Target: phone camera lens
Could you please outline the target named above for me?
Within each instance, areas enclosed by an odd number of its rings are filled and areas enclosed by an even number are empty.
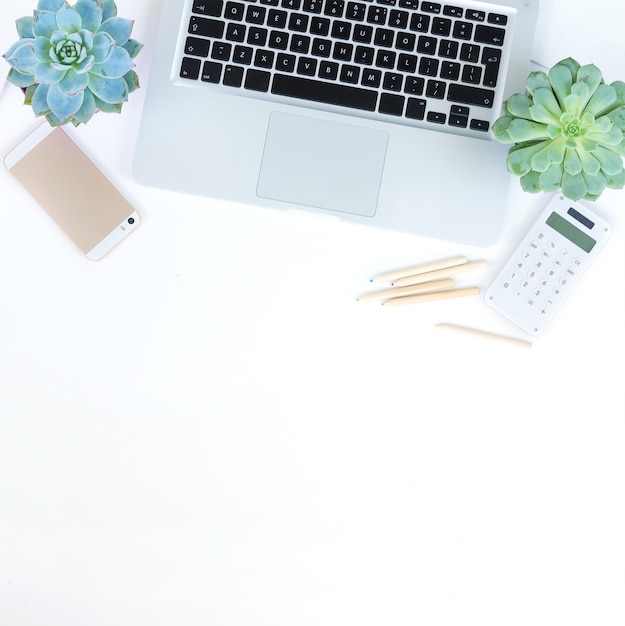
[[[128,219],[128,223],[132,225],[133,223],[134,225],[135,219],[131,217]]]

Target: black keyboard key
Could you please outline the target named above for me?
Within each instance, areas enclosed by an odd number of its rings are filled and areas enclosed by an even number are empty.
[[[505,31],[504,29],[480,24],[476,26],[474,40],[478,43],[482,43],[491,45],[502,46],[504,42]]]
[[[483,85],[487,87],[496,87],[501,58],[501,50],[499,49],[485,47],[482,54],[482,59],[481,61],[485,68],[484,75]]]
[[[378,25],[384,25],[386,22],[387,13],[388,9],[386,7],[378,6],[374,5],[369,7],[367,14],[367,22]]]
[[[439,63],[438,59],[435,59],[426,57],[422,57],[419,63],[419,73],[426,76],[436,76],[438,73]]]
[[[444,18],[434,18],[432,22],[432,26],[431,33],[442,36],[448,36],[451,31],[451,27],[452,23],[450,19]]]
[[[180,73],[180,77],[188,79],[195,80],[199,77],[201,67],[201,63],[200,59],[184,57],[182,61]]]
[[[440,77],[444,79],[452,81],[456,81],[459,79],[461,67],[459,63],[453,62],[444,61],[441,65]]]
[[[361,84],[367,87],[377,88],[380,86],[382,78],[382,71],[366,68],[363,73]]]
[[[306,35],[294,34],[291,39],[291,43],[289,47],[290,51],[300,54],[308,54],[310,49],[310,45],[311,39]]]
[[[453,6],[445,6],[443,10],[444,15],[450,16],[453,17],[460,18],[462,17],[464,12],[462,8]]]
[[[429,16],[416,13],[412,15],[410,22],[410,30],[418,32],[427,32],[429,28],[430,18]]]
[[[415,76],[408,76],[405,81],[404,92],[405,93],[413,95],[422,95],[424,90],[425,82],[423,78]]]
[[[246,74],[244,85],[246,89],[262,92],[267,92],[269,89],[271,74],[265,71],[252,69],[249,69]]]
[[[225,28],[225,22],[217,20],[192,16],[190,22],[188,31],[190,34],[213,38],[222,38]]]
[[[222,83],[226,86],[234,87],[238,88],[241,87],[243,79],[244,69],[238,66],[228,65],[225,69]]]
[[[216,17],[220,17],[223,6],[223,0],[198,0],[193,3],[192,12],[194,13]]]
[[[216,84],[220,82],[223,66],[219,63],[207,61],[203,64],[201,76],[201,80],[205,82]]]
[[[336,42],[334,46],[332,57],[334,59],[346,62],[351,62],[353,55],[353,45],[350,43]]]
[[[450,109],[449,121],[449,125],[452,126],[462,128],[466,128],[468,124],[469,108],[467,107],[452,105]]]
[[[236,63],[246,65],[250,65],[252,61],[253,49],[249,47],[245,46],[235,46],[232,61]]]
[[[444,81],[430,80],[427,83],[426,91],[426,95],[431,98],[439,99],[443,99],[445,96],[447,84]]]
[[[432,2],[427,2],[423,1],[421,4],[421,10],[429,13],[440,14],[442,8],[440,4]]]
[[[426,101],[422,99],[414,98],[409,98],[407,103],[405,116],[408,118],[418,120],[423,120],[425,117],[426,105]]]
[[[246,22],[258,25],[264,24],[266,15],[266,11],[265,7],[260,7],[253,5],[249,5],[247,9],[245,18]]]
[[[392,47],[394,38],[394,31],[384,28],[377,28],[375,32],[374,42],[376,46],[387,47]]]
[[[482,69],[480,66],[467,64],[463,67],[461,80],[466,83],[478,85],[481,81],[482,73]]]
[[[211,56],[212,60],[223,61],[229,61],[232,49],[232,45],[228,43],[217,41],[219,42],[214,42],[212,49]]]
[[[356,84],[359,82],[360,76],[360,68],[352,65],[342,65],[340,75],[340,80],[345,83]]]
[[[280,71],[291,73],[295,72],[296,63],[296,59],[295,55],[279,53],[277,57],[276,64],[276,69]]]
[[[248,31],[247,42],[249,45],[264,46],[267,41],[268,32],[266,29],[257,27],[250,27]]]
[[[405,98],[403,96],[395,94],[383,93],[380,98],[379,112],[385,114],[397,116],[401,116],[403,112]]]
[[[369,47],[361,46],[357,46],[355,52],[354,58],[354,62],[363,65],[372,65],[374,57],[374,49]]]
[[[279,31],[271,31],[269,38],[268,46],[271,48],[281,50],[286,50],[288,46],[289,36],[287,33]]]
[[[463,104],[474,105],[487,108],[493,107],[495,91],[491,90],[474,87],[457,83],[452,83],[449,87],[447,98],[449,101]]]
[[[449,40],[441,40],[439,45],[439,49],[438,53],[441,57],[454,59],[457,58],[459,45],[457,41]]]
[[[394,72],[386,72],[384,76],[383,83],[383,89],[390,91],[397,92],[401,91],[403,83],[403,77],[401,74]]]
[[[476,119],[472,119],[470,123],[470,129],[485,132],[489,131],[489,122],[484,120]]]
[[[312,42],[311,53],[314,56],[328,58],[331,53],[332,44],[331,40],[323,39],[319,38],[315,38]]]
[[[229,23],[226,30],[226,39],[230,41],[241,42],[245,41],[246,31],[246,26],[236,23]]]
[[[416,44],[416,36],[413,34],[404,32],[400,32],[397,36],[395,47],[400,50],[410,51],[411,53],[414,49]]]
[[[406,11],[391,10],[389,18],[388,25],[394,27],[394,28],[405,29],[408,27],[409,13]]]
[[[335,83],[327,83],[310,79],[289,75],[276,74],[274,78],[271,93],[278,95],[313,101],[328,104],[353,108],[372,112],[376,110],[377,100],[377,92],[371,90]]]
[[[435,55],[436,53],[437,40],[435,38],[424,36],[420,36],[418,40],[417,47],[417,51],[422,54]]]
[[[387,69],[392,69],[395,67],[396,53],[392,51],[382,50],[378,50],[376,57],[375,66]]]
[[[281,29],[286,28],[288,13],[284,11],[276,9],[271,9],[268,14],[267,25],[272,28]]]
[[[347,9],[345,15],[346,19],[357,21],[364,21],[366,12],[366,5],[358,2],[348,2]]]
[[[345,40],[349,40],[351,33],[351,24],[341,21],[335,21],[332,26],[332,37],[336,39]]]
[[[456,21],[454,25],[453,32],[453,37],[457,39],[464,40],[470,40],[472,35],[473,30],[473,26],[470,22]]]
[[[338,78],[339,68],[339,64],[334,62],[328,61],[321,61],[319,69],[319,77],[328,80],[335,80]]]
[[[367,44],[372,41],[373,33],[373,28],[369,26],[365,25],[360,25],[355,27],[353,36],[353,40],[358,43],[363,43]]]
[[[326,2],[324,10],[324,14],[330,17],[337,18],[343,17],[344,10],[345,4],[344,0],[326,0]]]
[[[427,115],[427,121],[438,124],[445,124],[446,120],[446,116],[444,113],[440,112],[429,112]]]
[[[330,21],[328,18],[314,17],[311,21],[310,33],[313,35],[322,36],[327,36],[329,32],[330,28]]]
[[[306,32],[308,26],[309,20],[309,16],[304,14],[294,13],[290,15],[289,24],[289,30],[300,32]]]
[[[210,42],[206,39],[197,38],[193,37],[187,37],[185,44],[185,48],[184,53],[193,56],[203,57],[207,57],[209,52]]]
[[[475,21],[482,22],[485,20],[485,12],[483,11],[467,9],[465,14],[465,18]]]
[[[413,73],[416,71],[417,63],[417,56],[403,53],[399,55],[398,60],[397,69],[404,72],[409,73]]]
[[[254,56],[254,66],[266,69],[271,69],[273,66],[273,64],[275,53],[271,51],[261,49],[257,49]]]
[[[499,14],[489,13],[488,18],[488,22],[490,23],[499,25],[504,26],[507,24],[507,16]]]
[[[460,54],[460,59],[472,63],[477,63],[479,60],[479,56],[481,48],[474,44],[463,43],[461,47]]]
[[[323,0],[304,0],[302,7],[303,11],[314,14],[320,14],[322,10],[323,4]]]
[[[307,57],[300,57],[298,61],[297,69],[297,73],[308,76],[315,76],[317,69],[317,60]]]

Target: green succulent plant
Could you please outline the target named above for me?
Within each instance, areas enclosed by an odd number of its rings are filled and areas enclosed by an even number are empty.
[[[625,171],[623,165],[625,154],[625,83],[620,80],[606,85],[599,69],[593,64],[582,66],[571,57],[558,62],[549,72],[533,72],[527,77],[527,94],[514,94],[504,103],[502,116],[493,124],[493,133],[499,142],[515,144],[508,151],[507,167],[510,172],[519,176],[522,187],[527,192],[550,192],[559,190],[571,200],[596,200],[606,188],[622,189],[625,185]]]
[[[8,80],[25,91],[25,104],[31,105],[36,116],[45,116],[50,124],[56,126],[70,122],[76,125],[87,122],[97,110],[118,113],[131,92],[138,88],[139,83],[132,59],[141,51],[142,44],[130,37],[133,25],[131,20],[118,17],[114,0],[78,0],[73,7],[64,0],[40,0],[32,17],[23,17],[16,21],[19,40],[11,46],[3,56],[10,65]]]

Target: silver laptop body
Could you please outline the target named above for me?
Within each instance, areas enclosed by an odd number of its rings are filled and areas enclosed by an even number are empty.
[[[360,1],[338,0],[164,0],[159,29],[134,158],[133,175],[141,184],[232,201],[322,215],[382,228],[481,246],[494,244],[500,231],[510,177],[505,168],[506,147],[493,141],[490,130],[505,97],[524,90],[539,0],[500,0],[497,4],[473,1],[441,3],[397,0]],[[347,47],[328,39],[342,27],[370,37],[371,43],[349,42]],[[299,19],[312,28],[327,28],[329,34],[280,30],[275,24],[297,25]],[[303,99],[324,79],[323,73],[334,73],[333,82],[311,101]],[[356,55],[374,54],[367,49],[379,43],[370,69]],[[397,50],[385,47],[384,36],[404,46]],[[265,39],[265,48],[256,47],[257,38]],[[346,48],[350,54],[346,64],[341,57]],[[236,18],[232,23],[222,18],[223,13]],[[494,78],[489,62],[497,65]]]

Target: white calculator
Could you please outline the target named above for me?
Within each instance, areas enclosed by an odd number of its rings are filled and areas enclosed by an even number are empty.
[[[611,227],[585,206],[557,194],[549,203],[488,289],[485,295],[485,302],[530,335],[539,336],[554,316],[611,234]]]

